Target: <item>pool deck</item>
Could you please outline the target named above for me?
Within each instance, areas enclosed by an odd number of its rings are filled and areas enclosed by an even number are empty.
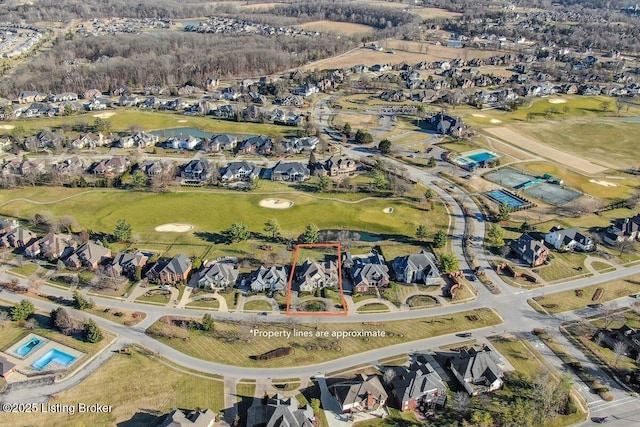
[[[8,378],[8,383],[22,381],[35,374],[47,374],[63,372],[75,367],[82,358],[87,354],[52,340],[33,333],[30,333],[19,340],[2,353],[5,358],[16,365],[16,372]],[[68,367],[61,367],[55,364],[46,366],[44,370],[40,371],[30,366],[53,349],[57,349],[76,358]],[[33,338],[37,338],[45,341],[24,358],[21,358],[15,355],[14,351]]]

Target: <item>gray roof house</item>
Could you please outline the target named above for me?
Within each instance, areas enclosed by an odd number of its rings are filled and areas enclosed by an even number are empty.
[[[296,399],[291,397],[282,397],[278,395],[268,399],[266,407],[266,418],[269,418],[265,427],[314,427],[313,421],[314,419],[313,410],[308,406],[301,407]]]
[[[551,228],[549,233],[545,234],[545,242],[549,244],[557,250],[562,251],[569,251],[573,250],[588,251],[595,249],[595,244],[592,238],[584,235],[579,231],[578,227],[574,227],[567,229],[561,227],[555,226]]]
[[[111,250],[101,245],[89,241],[79,246],[75,253],[68,257],[64,262],[67,267],[76,268],[85,267],[94,270],[98,268],[99,264],[106,259],[111,257]]]
[[[440,285],[440,273],[436,265],[436,260],[433,254],[423,250],[418,254],[407,255],[395,258],[392,262],[392,268],[395,274],[397,280],[406,283],[422,282],[426,285]]]
[[[192,160],[183,167],[180,174],[181,177],[189,179],[201,180],[201,181],[205,180],[209,174],[209,165],[207,161],[203,160]]]
[[[397,403],[402,411],[409,411],[414,409],[422,403],[429,403],[441,396],[446,396],[446,387],[439,375],[426,359],[422,360],[424,356],[413,357],[414,359],[409,367],[401,366],[394,369],[395,375],[391,383],[392,393]]]
[[[493,351],[486,346],[481,349],[471,348],[470,350],[462,349],[451,361],[451,370],[460,383],[470,395],[476,395],[480,393],[493,391],[500,388],[503,384],[503,370],[498,366],[499,360],[499,356]]]
[[[228,262],[216,262],[209,265],[203,270],[199,272],[198,287],[210,289],[232,287],[235,285],[239,272],[235,264]]]
[[[124,252],[117,253],[109,265],[108,268],[118,275],[126,274],[125,275],[133,276],[136,270],[145,266],[148,260],[148,256],[142,252],[138,251],[130,253],[122,253]]]
[[[160,427],[214,427],[216,416],[215,412],[210,409],[192,411],[188,412],[180,409],[175,409],[169,413],[162,423],[157,426]]]
[[[296,278],[296,282],[298,286],[298,290],[302,292],[314,292],[317,288],[334,287],[338,286],[338,271],[336,261],[331,260],[324,262],[319,262],[306,259],[304,263],[299,267],[297,269]]]
[[[129,165],[129,160],[123,157],[115,157],[108,159],[104,159],[92,167],[91,173],[98,175],[121,174],[125,172]]]
[[[307,166],[299,162],[284,162],[280,161],[272,168],[271,175],[271,179],[274,181],[279,181],[298,182],[306,180],[310,178],[310,172]]]
[[[517,253],[520,258],[530,266],[535,267],[542,265],[548,260],[549,252],[543,241],[536,240],[527,233],[521,235],[518,239],[512,242],[511,247],[513,251]]]
[[[73,253],[76,246],[76,244],[73,240],[71,235],[67,234],[59,234],[50,232],[38,240],[26,247],[24,252],[26,256],[33,257],[40,256],[46,258],[64,258]]]
[[[192,266],[192,261],[183,254],[181,254],[166,262],[157,262],[147,273],[147,277],[152,281],[157,281],[163,284],[173,284],[186,281],[191,270]]]
[[[0,246],[2,247],[21,248],[29,246],[36,238],[37,240],[37,235],[31,231],[22,227],[18,227],[10,231],[4,235],[0,239]]]
[[[363,374],[359,374],[356,378],[339,382],[328,387],[329,391],[337,400],[343,413],[373,411],[385,405],[387,400],[388,396],[377,375],[367,376]]]
[[[250,162],[244,161],[238,162],[232,162],[227,165],[223,170],[221,177],[221,181],[232,181],[245,180],[249,181],[254,179],[258,177],[261,169],[254,164]]]
[[[288,282],[288,275],[287,268],[283,266],[273,266],[268,268],[260,265],[260,268],[253,273],[250,280],[250,287],[252,291],[257,292],[273,290],[274,291],[280,291],[286,289]]]
[[[351,256],[349,252],[345,252],[343,256],[343,266],[347,271],[353,285],[355,292],[359,293],[363,293],[367,292],[371,289],[388,286],[389,284],[389,270],[384,259],[380,254],[374,250],[366,256]]]
[[[640,240],[640,214],[636,214],[635,216],[622,219],[615,221],[615,223],[608,228],[604,234],[603,239],[607,244],[614,244],[619,241],[629,240],[627,241]]]
[[[12,373],[14,372],[16,365],[5,358],[1,356],[0,357],[0,376],[6,378]]]
[[[229,134],[220,134],[212,137],[208,145],[209,151],[216,152],[230,150],[235,150],[238,141],[237,136]]]

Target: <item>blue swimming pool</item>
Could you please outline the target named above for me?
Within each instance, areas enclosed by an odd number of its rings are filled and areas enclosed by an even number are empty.
[[[479,163],[484,162],[488,160],[492,160],[497,158],[499,157],[494,154],[490,152],[487,151],[474,154],[468,155],[467,157],[477,163]]]
[[[68,354],[58,349],[52,349],[39,359],[30,366],[37,370],[42,370],[48,366],[52,362],[66,367],[73,363],[76,359],[76,357]]]
[[[38,347],[46,341],[37,337],[33,337],[14,351],[15,354],[23,358],[25,357]]]

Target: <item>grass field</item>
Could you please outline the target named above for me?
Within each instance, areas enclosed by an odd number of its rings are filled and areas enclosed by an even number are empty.
[[[112,309],[99,306],[96,306],[91,309],[85,309],[84,311],[107,319],[111,321],[129,326],[133,326],[146,318],[146,313],[142,312],[134,312],[129,310],[117,309]],[[135,316],[134,313],[138,313]]]
[[[555,293],[545,294],[543,298],[536,301],[542,306],[551,314],[574,310],[585,307],[590,304],[595,303],[592,299],[596,289],[600,287],[604,289],[602,296],[597,302],[601,303],[640,292],[640,275],[636,275],[627,278],[608,282],[583,288],[583,292],[582,296],[578,296],[574,290]],[[537,305],[534,302],[531,306],[540,311]],[[544,307],[547,305],[556,305],[556,307]]]
[[[640,178],[632,175],[619,175],[623,179],[605,178],[597,179],[601,181],[609,182],[617,185],[614,187],[610,186],[608,187],[591,181],[596,180],[569,170],[563,167],[546,162],[527,162],[515,166],[520,170],[536,176],[540,176],[547,173],[564,181],[564,185],[607,201],[624,199],[636,193],[640,182]],[[608,175],[616,175],[614,172]]]
[[[375,28],[371,26],[360,24],[345,22],[340,22],[325,20],[315,21],[307,22],[303,24],[297,25],[295,27],[310,31],[316,31],[322,33],[335,33],[350,36],[357,34],[366,34],[374,32]]]
[[[182,352],[201,359],[240,366],[261,367],[280,367],[290,365],[299,366],[318,363],[382,347],[444,334],[453,333],[501,323],[498,317],[492,310],[480,309],[473,312],[481,318],[476,322],[464,317],[472,312],[462,312],[450,316],[430,317],[413,320],[386,322],[377,324],[347,323],[334,324],[330,323],[318,325],[320,331],[329,331],[329,338],[312,338],[293,337],[289,340],[285,337],[254,337],[249,331],[254,327],[248,323],[217,321],[215,335],[193,330],[188,332],[190,338],[186,341],[157,337],[160,341]],[[316,323],[295,323],[293,324],[264,324],[259,327],[261,331],[303,330],[316,331]],[[331,338],[331,334],[336,331],[360,331],[363,330],[375,331],[384,330],[388,336],[365,338]],[[259,361],[249,358],[277,348],[291,346],[295,349],[295,354],[268,361]],[[160,321],[148,328],[151,334],[167,325]]]
[[[357,309],[357,312],[368,312],[372,311],[379,312],[388,312],[389,308],[384,304],[375,302],[373,302],[364,305]]]
[[[197,300],[189,303],[185,306],[188,308],[203,308],[218,309],[220,304],[219,303],[217,299],[213,300],[207,301],[200,300]]]
[[[80,402],[112,405],[112,413],[76,413],[71,417],[64,413],[51,413],[13,414],[5,413],[0,420],[0,426],[41,425],[51,427],[100,426],[114,425],[128,421],[130,425],[134,425],[142,427],[158,425],[162,419],[156,415],[165,415],[174,408],[209,408],[216,412],[223,410],[223,382],[199,377],[176,371],[155,359],[133,350],[130,355],[116,354],[88,378],[74,388],[56,395],[50,404],[76,405]],[[134,422],[130,421],[135,415]]]
[[[508,359],[518,373],[523,375],[529,381],[534,380],[550,369],[540,361],[543,360],[539,353],[525,344],[524,342],[512,336],[508,337],[501,336],[491,340],[491,342],[498,351]]]
[[[565,253],[553,252],[553,257],[549,265],[538,267],[540,277],[547,282],[552,282],[578,276],[583,276],[589,274],[587,269],[584,266],[584,260],[586,259],[586,255],[578,253]],[[582,271],[578,269],[582,267]]]
[[[146,131],[169,129],[174,128],[193,127],[207,132],[218,133],[232,133],[244,135],[249,134],[264,134],[273,136],[280,135],[292,135],[295,131],[289,127],[266,124],[239,122],[220,120],[205,117],[181,115],[168,112],[153,112],[134,109],[119,108],[111,112],[115,113],[105,120],[111,125],[110,131],[127,131],[133,126],[140,127]],[[35,120],[22,120],[12,121],[13,126],[22,128],[27,131],[39,131],[44,127],[59,128],[65,125],[73,126],[78,120],[85,120],[90,124],[96,119],[91,113],[80,116],[67,116],[47,118]]]
[[[254,301],[249,301],[244,304],[244,310],[263,311],[271,311],[272,309],[272,305],[266,301],[260,300],[252,300]]]
[[[38,265],[33,263],[28,263],[26,262],[21,265],[23,266],[15,267],[9,269],[9,272],[24,276],[26,277],[31,275],[35,273],[38,268]]]
[[[219,233],[235,222],[244,222],[252,232],[262,233],[265,221],[270,218],[276,218],[281,225],[283,236],[295,238],[304,231],[306,225],[312,221],[321,229],[340,229],[365,231],[387,235],[393,239],[403,236],[414,236],[415,224],[424,223],[431,233],[445,227],[448,221],[446,212],[442,204],[437,204],[427,212],[415,203],[378,198],[355,203],[340,200],[340,195],[331,195],[331,200],[320,199],[293,189],[286,197],[296,202],[292,208],[284,210],[274,210],[258,207],[258,202],[268,196],[264,194],[194,192],[157,194],[125,191],[91,191],[85,192],[62,188],[0,190],[0,215],[17,216],[25,219],[45,210],[58,217],[72,212],[79,224],[88,229],[110,233],[119,219],[125,219],[132,225],[133,235],[139,237],[140,242],[152,242],[156,245],[171,244],[177,245],[210,243],[219,243],[224,240]],[[183,233],[163,233],[154,231],[155,226],[171,222],[192,223],[195,228],[193,232]],[[25,198],[37,201],[57,200],[75,194],[75,197],[45,205],[10,199]],[[382,211],[389,206],[394,207],[394,213],[390,215]],[[202,247],[196,255],[201,255],[206,248]],[[176,252],[183,252],[182,248],[176,248]],[[149,245],[139,244],[141,248]]]

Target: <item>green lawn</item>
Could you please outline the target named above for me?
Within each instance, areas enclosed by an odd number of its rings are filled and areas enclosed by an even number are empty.
[[[226,301],[228,309],[235,309],[237,306],[236,301],[240,296],[240,292],[236,291],[231,291],[233,292],[220,292],[220,294]]]
[[[174,408],[209,408],[216,412],[222,410],[224,405],[223,382],[179,372],[151,357],[134,350],[131,355],[115,354],[84,381],[67,391],[57,394],[55,399],[49,403],[68,405],[76,405],[80,402],[112,405],[111,413],[76,413],[71,417],[64,413],[34,413],[28,414],[4,413],[0,424],[7,426],[32,425],[45,425],[51,427],[101,426],[131,423],[132,416],[137,415],[135,425],[142,427],[158,425],[164,416]]]
[[[136,299],[136,302],[148,302],[161,304],[165,304],[169,303],[171,294],[154,294],[150,296],[141,296]]]
[[[436,299],[430,296],[426,295],[417,295],[410,298],[407,302],[411,308],[421,308],[430,307],[438,305],[438,303]]]
[[[386,322],[377,324],[351,323],[295,323],[295,326],[287,324],[260,324],[259,331],[274,331],[291,330],[295,327],[298,331],[328,331],[329,337],[273,337],[255,337],[249,332],[254,326],[248,323],[216,321],[216,331],[212,334],[194,330],[188,331],[189,340],[170,339],[160,336],[160,331],[167,330],[166,324],[160,320],[149,328],[148,332],[164,343],[192,356],[207,360],[240,366],[261,367],[278,367],[290,365],[305,365],[322,362],[382,347],[425,338],[483,327],[500,323],[498,316],[491,310],[481,309],[470,312],[461,312],[450,316],[430,317],[412,320]],[[277,348],[291,346],[295,349],[295,354],[268,361],[251,360],[251,356],[262,354]],[[332,333],[338,331],[363,331],[385,331],[386,337],[357,337],[343,338],[331,337]],[[471,314],[479,315],[479,320],[469,320],[466,316]]]
[[[596,289],[600,287],[604,289],[602,296],[597,302],[602,303],[628,295],[640,292],[640,275],[636,275],[624,279],[612,281],[597,285],[586,287],[582,289],[582,296],[578,296],[575,290],[546,294],[542,297],[538,297],[537,302],[547,310],[551,314],[574,310],[595,303],[592,299]],[[536,304],[532,302],[531,306],[540,311]]]
[[[595,270],[599,272],[612,271],[615,269],[611,264],[605,262],[595,261],[591,263],[591,265]]]
[[[126,219],[132,226],[134,235],[139,237],[139,247],[173,244],[169,251],[182,251],[184,246],[217,243],[221,238],[220,233],[235,222],[244,222],[252,232],[263,234],[264,222],[271,217],[277,219],[281,225],[283,235],[287,237],[297,237],[311,221],[322,229],[342,229],[364,231],[391,236],[414,236],[416,224],[425,224],[431,233],[446,227],[448,220],[444,207],[438,203],[430,211],[425,211],[413,202],[384,199],[365,200],[358,203],[350,203],[340,200],[341,195],[334,195],[338,200],[323,200],[293,189],[286,197],[296,203],[291,209],[273,210],[259,207],[258,202],[269,195],[234,192],[228,192],[219,194],[208,191],[156,194],[142,192],[90,190],[86,193],[59,188],[36,189],[0,190],[0,215],[17,216],[27,218],[46,209],[56,216],[65,215],[72,211],[75,218],[84,228],[111,233],[118,219]],[[161,233],[154,230],[156,226],[170,222],[188,223],[195,225],[195,231],[186,233]],[[74,197],[44,206],[11,199],[23,197],[38,201],[53,201],[72,194]],[[210,248],[204,246],[193,249],[194,254],[200,256]],[[394,207],[394,214],[384,214],[383,209],[390,206]]]
[[[85,309],[84,311],[107,319],[114,322],[129,326],[133,326],[146,318],[146,313],[142,312],[136,312],[128,310],[107,308],[99,306],[96,306],[91,309]]]
[[[385,304],[373,302],[364,305],[357,309],[357,312],[367,312],[371,311],[382,312],[387,312],[390,310],[389,309]]]
[[[521,340],[511,336],[509,337],[499,336],[490,341],[498,351],[508,359],[518,373],[523,375],[528,380],[534,380],[549,369],[547,365],[543,365],[542,358],[538,352],[525,345]],[[554,370],[553,374],[558,374]]]
[[[271,311],[272,309],[272,305],[266,301],[260,300],[252,300],[254,301],[249,301],[244,304],[244,310],[263,311]]]
[[[218,309],[219,307],[219,303],[217,299],[215,299],[208,301],[198,300],[191,302],[186,305],[187,308],[203,308]]]
[[[10,268],[9,271],[10,272],[27,277],[30,276],[36,272],[39,266],[37,264],[29,262],[26,262],[22,264],[22,266]]]
[[[578,253],[565,253],[553,252],[552,254],[553,258],[549,265],[538,267],[540,277],[547,282],[553,282],[577,276],[585,276],[589,274],[588,271],[584,265],[584,260],[586,259],[586,255]],[[578,270],[581,266],[583,270]]]

